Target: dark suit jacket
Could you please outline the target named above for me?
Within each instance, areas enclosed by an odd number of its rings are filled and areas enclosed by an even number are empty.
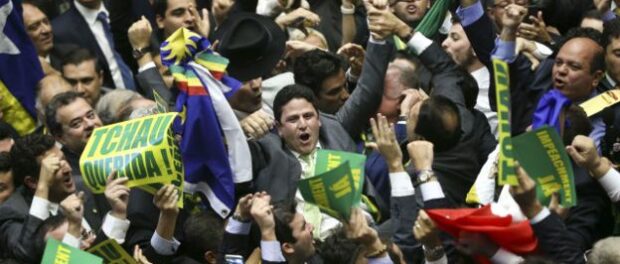
[[[38,263],[42,256],[43,249],[41,243],[37,243],[36,231],[43,221],[29,214],[29,210],[33,195],[29,190],[22,186],[13,193],[8,200],[3,203],[0,207],[0,258],[6,258],[11,257],[21,262],[28,263]]]
[[[141,72],[136,75],[136,79],[138,83],[138,92],[148,99],[155,100],[153,91],[157,91],[160,96],[167,102],[170,109],[174,109],[176,96],[172,91],[179,91],[175,88],[170,88],[166,87],[165,83],[161,75],[156,68],[150,68]]]
[[[72,169],[73,180],[75,181],[77,191],[83,191],[85,195],[85,208],[87,208],[84,212],[84,217],[94,230],[99,230],[103,222],[105,216],[111,209],[111,208],[104,194],[93,194],[91,190],[85,185],[79,166],[79,155],[72,152],[65,147],[61,148],[65,156]]]
[[[90,50],[99,58],[99,62],[104,72],[104,81],[103,86],[112,87],[116,87],[114,83],[109,69],[109,65],[105,58],[104,54],[91,30],[86,22],[74,5],[69,10],[52,21],[52,25],[54,37],[54,45],[65,43],[71,43]]]
[[[254,180],[254,186],[256,191],[267,191],[271,196],[273,202],[281,201],[285,200],[290,201],[294,199],[297,188],[297,183],[301,175],[301,165],[279,136],[274,133],[270,133],[257,141],[249,141],[250,150],[252,155],[252,161]],[[323,149],[338,150],[351,152],[355,152],[356,147],[354,142],[333,115],[323,114],[320,114],[321,127],[319,134],[319,141]]]
[[[465,99],[460,84],[464,80],[461,72],[450,56],[435,42],[420,54],[420,60],[433,74],[433,85],[432,96],[444,96],[456,104],[460,112],[462,134],[459,143],[451,149],[435,153],[433,165],[433,169],[437,175],[448,200],[453,203],[458,204],[465,203],[465,198],[487,156],[493,149],[495,140],[491,134],[487,122],[486,129],[482,126],[487,120],[476,119],[474,113],[465,107]]]
[[[567,263],[576,264],[585,263],[583,255],[583,252],[578,245],[571,240],[566,227],[561,218],[552,212],[552,214],[539,223],[531,225],[538,240],[538,246],[539,250],[558,263]]]

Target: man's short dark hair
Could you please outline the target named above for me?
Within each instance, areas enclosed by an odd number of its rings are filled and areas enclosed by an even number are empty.
[[[184,243],[181,247],[184,254],[197,261],[203,261],[205,252],[210,251],[214,253],[218,253],[218,248],[222,241],[224,230],[224,223],[222,219],[212,211],[205,211],[193,215],[188,218],[183,227],[184,236],[186,241],[191,241],[191,243]]]
[[[578,135],[588,136],[593,129],[593,127],[587,115],[583,109],[579,105],[572,104],[566,109],[565,114],[565,125],[562,136],[563,142],[566,146],[571,145],[574,138]]]
[[[62,124],[60,124],[56,118],[58,109],[65,106],[70,104],[79,98],[85,99],[79,93],[71,91],[67,92],[61,93],[54,96],[47,106],[45,110],[45,119],[46,125],[52,135],[57,136],[62,135]]]
[[[473,110],[476,105],[479,92],[479,88],[478,84],[475,79],[471,74],[461,67],[459,67],[459,71],[462,71],[463,80],[460,85],[462,89],[465,101],[465,105],[468,110]]]
[[[9,138],[16,139],[20,136],[19,135],[15,129],[9,124],[4,121],[0,120],[0,140],[3,140]]]
[[[273,106],[274,116],[277,122],[282,121],[280,120],[282,113],[282,108],[292,100],[295,99],[304,99],[311,103],[317,112],[318,114],[318,109],[316,105],[316,98],[309,88],[302,85],[292,84],[293,85],[288,85],[278,92],[274,100]]]
[[[558,51],[570,40],[576,38],[586,38],[591,40],[598,44],[602,49],[594,55],[592,60],[590,63],[590,73],[593,73],[597,71],[605,71],[604,44],[605,40],[602,33],[594,29],[590,28],[585,28],[577,27],[569,30],[563,39],[558,45],[559,48]]]
[[[618,38],[620,38],[620,17],[617,17],[612,20],[608,21],[604,23],[603,36],[603,47],[607,48],[607,46],[611,44],[613,39]]]
[[[315,50],[307,52],[302,55],[295,61],[294,70],[295,82],[311,88],[315,95],[318,96],[321,91],[322,83],[328,78],[337,74],[341,71],[345,69],[345,61],[340,57],[331,53],[316,48]]]
[[[295,243],[296,239],[293,237],[293,232],[290,226],[296,214],[296,202],[292,201],[293,202],[283,202],[274,204],[273,212],[275,225],[275,231],[277,240],[283,243]]]
[[[154,0],[152,5],[153,9],[155,15],[159,15],[164,19],[167,8],[168,0]]]
[[[68,52],[62,62],[62,67],[69,65],[78,65],[86,61],[94,61],[95,65],[95,70],[98,75],[102,70],[102,68],[96,55],[89,50],[85,48],[78,48]]]
[[[328,237],[320,245],[319,250],[321,257],[325,263],[345,263],[350,264],[354,263],[362,249],[362,246],[355,242],[347,238],[344,229],[340,228],[339,230]]]
[[[457,106],[451,101],[445,97],[441,96],[432,96],[423,102],[418,117],[418,121],[415,129],[415,133],[424,137],[424,139],[433,143],[435,151],[440,152],[448,150],[456,146],[460,139],[461,135],[460,115]],[[450,119],[455,120],[455,124],[451,124]]]
[[[11,165],[11,160],[9,152],[0,152],[0,173],[5,173],[11,170],[12,166]]]
[[[55,146],[55,140],[51,135],[34,133],[17,139],[10,152],[15,186],[22,185],[26,176],[30,176],[36,179],[39,177],[40,166],[36,159]]]

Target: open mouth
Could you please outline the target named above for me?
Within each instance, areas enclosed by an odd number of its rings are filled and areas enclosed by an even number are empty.
[[[66,174],[64,177],[63,182],[64,183],[66,187],[72,187],[73,185],[73,180],[71,175],[70,174]]]
[[[407,5],[406,10],[410,13],[415,13],[417,11],[417,7],[415,5],[411,4],[409,5]]]
[[[558,78],[554,78],[554,84],[555,88],[562,89],[564,87],[565,83],[564,81]]]
[[[300,141],[304,144],[308,143],[308,142],[310,139],[310,134],[308,133],[301,133],[299,137]]]

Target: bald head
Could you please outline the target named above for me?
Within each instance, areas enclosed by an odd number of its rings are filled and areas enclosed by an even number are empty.
[[[44,112],[44,110],[47,105],[55,95],[65,92],[69,91],[73,91],[71,86],[65,79],[58,75],[54,74],[46,75],[38,84],[37,91],[37,109],[42,112]]]

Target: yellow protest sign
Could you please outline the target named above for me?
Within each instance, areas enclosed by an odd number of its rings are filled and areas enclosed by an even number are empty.
[[[509,71],[507,63],[498,59],[493,59],[494,76],[496,92],[497,112],[498,120],[499,142],[500,148],[498,166],[498,183],[501,185],[518,185],[518,183],[514,167],[513,144],[512,146],[511,134],[510,111],[511,108],[509,84]]]
[[[136,264],[136,261],[113,239],[108,239],[88,249],[88,252],[102,258],[106,264]]]
[[[580,104],[580,107],[582,107],[586,113],[588,117],[592,116],[598,113],[604,109],[617,103],[620,102],[620,90],[614,89],[615,90],[610,90],[600,94]]]
[[[80,158],[80,169],[85,184],[95,193],[104,193],[107,176],[113,171],[117,171],[117,177],[125,177],[129,179],[127,186],[132,187],[141,186],[158,183],[162,184],[171,183],[182,180],[184,174],[181,155],[177,145],[175,144],[171,126],[177,113],[164,113],[145,117],[98,128],[94,130]],[[178,186],[183,184],[174,184]]]

